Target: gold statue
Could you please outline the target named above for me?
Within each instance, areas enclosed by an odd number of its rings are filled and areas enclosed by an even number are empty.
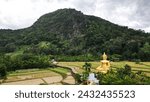
[[[103,55],[102,54],[103,60],[100,61],[101,65],[100,66],[96,68],[98,72],[107,73],[107,72],[110,68],[110,63],[107,59],[107,54],[106,56],[105,51]]]
[[[105,53],[105,51],[103,55],[102,54],[103,60],[107,60],[107,55]]]

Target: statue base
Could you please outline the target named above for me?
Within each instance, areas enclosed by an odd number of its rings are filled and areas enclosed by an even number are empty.
[[[97,72],[107,73],[109,69],[105,69],[100,66],[97,68],[96,67]]]
[[[96,68],[98,72],[107,73],[110,68],[110,62],[107,60],[102,60],[101,62],[101,66],[100,66]]]

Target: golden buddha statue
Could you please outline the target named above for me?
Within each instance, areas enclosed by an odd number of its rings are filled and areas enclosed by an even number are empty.
[[[96,68],[98,72],[100,72],[107,73],[107,72],[110,68],[110,63],[107,59],[107,54],[106,56],[105,51],[103,55],[102,54],[103,60],[100,61],[100,63],[101,63],[99,67]]]
[[[107,60],[107,55],[105,53],[105,51],[103,55],[102,54],[103,60]]]

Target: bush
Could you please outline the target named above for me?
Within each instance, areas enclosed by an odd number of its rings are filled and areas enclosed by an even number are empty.
[[[110,85],[142,85],[144,84],[149,85],[150,83],[150,77],[146,76],[143,72],[139,71],[135,73],[133,73],[130,66],[129,65],[125,65],[125,67],[124,68],[120,68],[116,70],[118,71],[112,71],[112,70],[106,74],[101,73],[97,73],[97,77],[99,81],[99,84]]]
[[[90,63],[85,62],[85,64],[81,67],[85,69],[85,71],[90,72],[91,70],[92,64]]]
[[[87,79],[89,75],[89,72],[83,72],[81,76],[81,81],[84,83],[82,84],[87,84]]]
[[[82,83],[81,79],[81,75],[79,74],[75,74],[75,81],[76,79],[77,83],[81,84],[79,83]]]
[[[0,78],[6,78],[7,73],[6,68],[7,67],[3,64],[0,64]]]
[[[21,55],[13,56],[13,57],[5,59],[7,61],[5,61],[7,69],[7,71],[14,71],[19,69],[23,69],[36,68],[45,68],[50,66],[49,59],[49,57],[48,56],[44,56],[38,55],[40,56],[29,54],[23,54]]]
[[[140,64],[141,60],[140,59],[136,59],[133,61],[137,64]]]
[[[110,60],[114,61],[118,61],[122,60],[122,56],[118,54],[113,54],[110,58]]]
[[[130,75],[131,73],[131,66],[130,66],[126,64],[124,67],[124,74],[126,75]]]

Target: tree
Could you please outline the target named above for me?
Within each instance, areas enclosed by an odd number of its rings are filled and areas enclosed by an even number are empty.
[[[118,54],[114,54],[110,56],[112,57],[110,59],[113,61],[120,61],[122,58],[122,56]]]
[[[150,45],[147,41],[142,48],[141,47],[139,54],[141,59],[142,57],[142,60],[150,60]]]
[[[135,73],[133,72],[132,71],[130,66],[129,65],[125,65],[125,67],[123,68],[118,68],[117,71],[115,71],[111,70],[111,71],[105,74],[101,73],[97,73],[97,77],[100,83],[100,84],[111,85],[144,85],[142,84],[146,85],[149,85],[150,83],[150,77],[146,76],[146,74],[144,74],[144,73],[140,71]]]
[[[89,72],[85,71],[87,72],[83,72],[81,76],[81,80],[83,84],[87,84],[87,80],[89,75]]]
[[[0,64],[0,78],[6,78],[7,73],[5,64]]]
[[[126,75],[129,75],[130,77],[131,71],[131,67],[130,66],[126,64],[124,67],[125,68],[119,68],[117,69],[117,73],[118,77],[123,79]]]
[[[16,49],[16,45],[14,43],[10,43],[6,45],[5,48],[5,52],[14,52]]]
[[[89,63],[85,62],[85,63],[82,67],[88,72],[92,71],[91,70],[91,65],[92,67],[91,63]]]
[[[131,66],[130,66],[126,64],[124,67],[124,74],[129,75],[131,74]]]

